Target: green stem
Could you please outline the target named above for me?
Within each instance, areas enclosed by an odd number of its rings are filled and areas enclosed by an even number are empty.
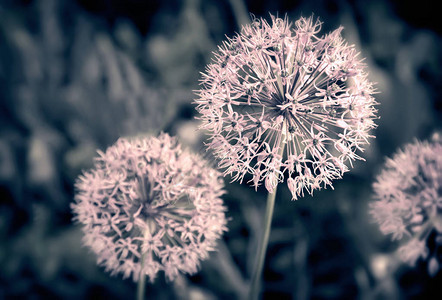
[[[268,194],[266,208],[264,223],[264,229],[260,243],[258,249],[258,253],[254,272],[251,284],[249,296],[250,300],[258,299],[258,297],[260,290],[262,273],[265,259],[272,219],[275,200],[277,189],[277,185],[273,192]]]
[[[145,293],[146,279],[146,275],[144,271],[144,266],[147,252],[144,252],[141,257],[141,264],[140,277],[137,286],[137,300],[144,300]],[[156,230],[154,228],[151,220],[147,220],[146,228],[144,232],[144,238],[146,239],[150,237],[151,237],[151,231],[152,231]]]
[[[238,28],[241,29],[241,26],[250,23],[250,18],[248,17],[246,5],[245,5],[244,1],[240,0],[230,0],[230,4],[232,8],[233,13],[237,22]]]
[[[273,214],[275,199],[278,185],[276,185],[272,193],[269,193],[267,197],[266,208],[264,220],[264,227],[258,249],[257,259],[255,263],[255,267],[251,283],[249,295],[249,299],[252,300],[258,299],[259,294],[261,286],[261,280],[264,263],[267,249]],[[282,158],[284,154],[285,142],[285,135],[281,140],[279,144],[279,154]]]
[[[143,271],[144,267],[144,255],[142,255],[142,258],[143,260],[141,264],[141,271],[140,278],[138,282],[137,289],[137,300],[142,300],[144,299],[145,289],[145,284],[146,276]]]

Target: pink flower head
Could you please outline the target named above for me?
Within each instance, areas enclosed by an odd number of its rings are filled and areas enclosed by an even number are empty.
[[[226,229],[225,207],[220,197],[223,193],[223,181],[219,173],[210,167],[206,161],[197,155],[182,150],[175,139],[166,134],[162,134],[158,137],[126,139],[121,138],[104,153],[100,152],[93,168],[80,176],[76,184],[77,192],[72,208],[75,220],[83,225],[84,241],[97,255],[99,264],[112,274],[122,273],[124,278],[131,277],[137,282],[141,273],[147,275],[152,282],[159,271],[164,271],[167,279],[172,280],[181,272],[191,274],[196,272],[201,259],[207,258],[209,251],[214,249],[216,241]]]
[[[442,244],[442,145],[441,141],[425,142],[414,141],[416,142],[406,145],[403,150],[399,150],[393,157],[386,160],[384,167],[373,185],[376,199],[370,206],[370,212],[374,219],[380,226],[380,230],[385,234],[392,234],[392,240],[404,240],[405,244],[399,249],[399,255],[404,262],[414,265],[419,257],[427,258],[429,251],[426,246],[427,240],[433,230],[437,232],[436,244]]]
[[[215,54],[214,62],[208,65],[201,81],[202,88],[198,92],[199,98],[195,101],[202,120],[201,128],[208,130],[211,137],[208,146],[220,160],[220,166],[225,168],[225,174],[233,174],[233,179],[243,181],[245,174],[252,174],[255,188],[263,183],[270,192],[284,179],[283,172],[287,172],[290,180],[288,185],[294,199],[303,194],[304,189],[310,193],[315,189],[331,185],[331,179],[340,178],[348,169],[346,164],[361,158],[356,152],[368,141],[370,130],[376,126],[373,121],[376,117],[375,101],[372,95],[374,90],[365,73],[365,67],[353,45],[348,45],[342,37],[340,28],[325,36],[317,36],[322,24],[312,18],[301,18],[292,26],[288,19],[271,16],[272,24],[262,19],[254,19],[251,25],[244,26],[239,34],[224,41]]]

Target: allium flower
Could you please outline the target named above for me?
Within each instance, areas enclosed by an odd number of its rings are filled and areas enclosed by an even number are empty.
[[[392,240],[404,240],[404,244],[399,250],[399,258],[413,266],[420,257],[425,259],[431,251],[436,254],[436,250],[430,251],[426,244],[431,232],[436,231],[436,245],[442,244],[442,145],[441,141],[425,142],[417,141],[407,145],[396,153],[392,157],[387,159],[384,167],[373,185],[376,199],[371,205],[370,212],[375,221],[379,223],[381,231],[385,234],[392,234]],[[431,267],[434,269],[434,262]]]
[[[132,276],[137,282],[141,273],[149,276],[152,282],[158,271],[164,271],[167,279],[172,280],[181,272],[191,274],[196,272],[200,260],[208,257],[208,251],[214,250],[216,241],[226,229],[225,207],[220,197],[223,193],[223,181],[218,172],[208,166],[207,162],[197,155],[183,151],[175,139],[166,134],[162,134],[157,138],[135,138],[131,140],[121,138],[104,153],[100,152],[93,169],[80,176],[76,184],[78,191],[73,205],[74,219],[83,224],[84,241],[97,255],[99,264],[112,274],[122,273],[125,278]]]
[[[398,251],[399,256],[402,261],[406,262],[411,265],[415,265],[416,261],[421,257],[424,259],[427,258],[428,254],[428,250],[426,246],[426,241],[421,241],[417,239],[412,239],[412,240],[399,248]]]
[[[293,25],[286,19],[271,16],[271,24],[262,19],[254,19],[251,25],[244,26],[240,34],[223,42],[215,54],[214,62],[207,67],[202,79],[202,87],[198,92],[199,98],[195,101],[202,120],[201,127],[209,131],[210,141],[208,145],[220,160],[220,166],[225,168],[225,174],[233,174],[233,180],[243,180],[247,173],[254,177],[250,180],[256,188],[264,182],[268,191],[272,192],[278,183],[283,181],[284,172],[288,173],[287,183],[294,199],[303,195],[305,190],[311,193],[315,189],[331,185],[331,179],[340,178],[348,169],[347,163],[362,158],[355,152],[363,150],[362,145],[368,142],[370,128],[374,128],[375,109],[374,90],[365,73],[365,67],[353,45],[348,45],[341,36],[342,27],[325,36],[318,36],[322,23],[311,18],[301,18]]]

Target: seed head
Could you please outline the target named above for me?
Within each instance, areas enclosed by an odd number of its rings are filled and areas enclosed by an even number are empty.
[[[223,181],[218,172],[208,166],[207,162],[197,155],[182,150],[175,139],[166,134],[162,134],[158,137],[126,139],[121,138],[104,153],[100,152],[93,168],[79,177],[76,184],[77,192],[72,208],[75,220],[83,225],[84,243],[96,253],[99,264],[112,274],[122,273],[124,278],[131,277],[137,282],[141,273],[148,275],[152,282],[159,271],[164,271],[167,279],[173,280],[180,272],[194,274],[197,270],[200,260],[208,257],[208,251],[214,250],[216,241],[226,229],[225,207],[220,197],[223,193]]]
[[[430,236],[435,237],[436,245],[442,244],[442,145],[441,141],[423,142],[415,141],[414,143],[406,145],[403,150],[399,150],[393,157],[386,160],[384,167],[373,185],[375,193],[375,200],[371,205],[370,212],[374,219],[380,226],[380,230],[385,234],[392,234],[392,240],[404,240],[404,244],[399,250],[399,256],[406,262],[414,266],[419,257],[426,258],[431,251],[427,246],[427,241]],[[435,231],[435,235],[430,234]]]
[[[233,174],[233,180],[243,180],[246,174],[251,174],[254,187],[264,183],[270,193],[283,178],[284,171],[288,173],[288,186],[295,200],[307,190],[310,194],[315,189],[331,184],[332,179],[340,178],[348,169],[347,164],[357,159],[363,159],[355,152],[363,150],[362,146],[368,142],[369,132],[375,125],[374,90],[365,73],[365,67],[353,46],[347,44],[341,36],[342,27],[323,37],[317,35],[321,27],[321,23],[310,18],[301,18],[292,26],[288,19],[271,16],[271,24],[262,19],[254,19],[251,25],[244,26],[239,34],[224,41],[215,54],[214,62],[209,64],[202,76],[201,89],[197,92],[199,98],[195,101],[202,120],[201,128],[208,130],[210,135],[209,147],[221,161],[219,165],[225,169],[225,174]]]

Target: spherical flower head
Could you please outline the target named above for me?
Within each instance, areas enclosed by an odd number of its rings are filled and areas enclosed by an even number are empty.
[[[435,237],[437,248],[442,242],[442,145],[441,141],[423,142],[416,141],[409,144],[386,160],[384,167],[373,185],[375,193],[375,201],[370,204],[370,213],[380,226],[380,230],[385,234],[392,234],[392,240],[403,240],[404,244],[399,248],[399,258],[413,266],[419,258],[427,258],[431,251],[427,246],[427,239]],[[435,272],[433,261],[431,269]],[[437,256],[435,250],[432,257]]]
[[[325,36],[318,36],[322,24],[311,17],[298,19],[293,27],[287,18],[271,17],[271,25],[263,19],[254,19],[251,25],[244,26],[239,34],[224,41],[215,54],[214,61],[206,68],[196,102],[202,123],[201,128],[208,130],[210,137],[209,147],[220,160],[220,167],[225,168],[225,174],[233,175],[233,180],[243,180],[247,173],[254,177],[250,180],[256,188],[263,183],[270,193],[278,183],[283,181],[284,173],[288,173],[287,183],[294,199],[303,195],[305,190],[311,194],[314,190],[331,184],[331,180],[339,178],[348,170],[348,163],[361,158],[356,152],[363,150],[362,146],[368,142],[369,131],[376,126],[373,121],[376,113],[373,86],[367,79],[365,67],[353,45],[348,45],[342,37],[340,28]]]
[[[208,251],[214,250],[216,241],[226,230],[225,207],[221,198],[224,186],[221,174],[209,166],[207,162],[199,156],[182,150],[175,139],[166,134],[162,134],[158,137],[125,139],[121,138],[104,153],[100,152],[93,168],[80,176],[76,184],[77,191],[72,208],[75,220],[83,224],[84,243],[96,253],[99,264],[112,274],[122,273],[124,278],[133,277],[134,281],[138,281],[141,274],[146,274],[152,282],[159,271],[164,271],[166,278],[172,281],[180,272],[192,274],[196,272],[200,261],[208,257]]]

